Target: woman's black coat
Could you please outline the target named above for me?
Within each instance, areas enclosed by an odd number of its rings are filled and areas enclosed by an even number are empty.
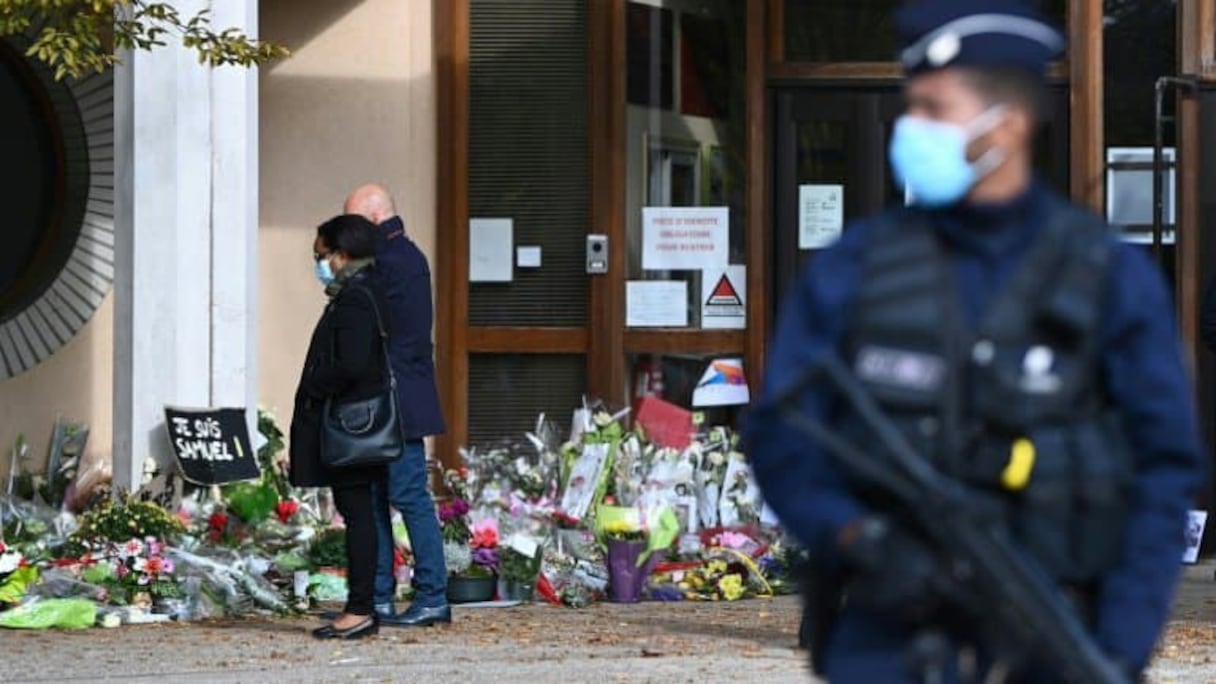
[[[384,478],[384,467],[330,469],[322,464],[320,456],[320,422],[322,406],[327,397],[343,401],[366,399],[384,391],[386,369],[379,330],[368,292],[376,299],[384,325],[388,326],[387,307],[380,279],[372,266],[355,274],[328,304],[313,333],[295,400],[295,407],[290,432],[290,479],[295,486],[318,487],[364,483]]]

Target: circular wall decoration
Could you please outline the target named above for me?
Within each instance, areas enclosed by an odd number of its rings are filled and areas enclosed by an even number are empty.
[[[112,284],[114,255],[113,88],[111,72],[57,83],[45,65],[24,57],[25,46],[19,39],[0,40],[0,100],[7,104],[0,113],[0,175],[0,223],[6,243],[0,254],[0,379],[13,377],[48,359],[82,329],[102,303]]]

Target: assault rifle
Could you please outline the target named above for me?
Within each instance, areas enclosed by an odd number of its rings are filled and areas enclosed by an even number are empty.
[[[1084,684],[1127,684],[1132,679],[1101,651],[1066,598],[1035,562],[1011,541],[998,515],[994,515],[995,501],[938,472],[927,460],[917,454],[899,430],[837,356],[831,354],[777,400],[781,415],[789,424],[829,451],[853,480],[896,506],[899,520],[920,536],[943,560],[945,576],[938,599],[964,616],[1000,669],[1017,671],[1028,666],[1046,669],[1066,681]],[[859,449],[804,413],[797,406],[798,398],[811,381],[827,379],[877,438],[882,449]],[[934,641],[942,654],[940,634]]]

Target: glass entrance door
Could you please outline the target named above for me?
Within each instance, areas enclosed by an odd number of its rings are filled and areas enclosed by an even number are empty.
[[[890,132],[902,109],[902,98],[897,86],[867,89],[832,87],[779,91],[776,96],[775,159],[775,188],[774,296],[770,299],[779,310],[780,302],[804,260],[831,242],[833,233],[841,230],[850,221],[873,213],[903,200],[888,171],[886,147]]]
[[[901,86],[895,82],[878,85],[837,85],[783,89],[775,92],[774,153],[774,256],[772,286],[773,313],[779,311],[782,300],[802,264],[816,252],[831,243],[849,222],[904,202],[904,195],[895,183],[888,164],[887,149],[893,127],[904,107]],[[1069,171],[1069,106],[1066,86],[1052,87],[1045,120],[1035,149],[1039,177],[1067,196]]]

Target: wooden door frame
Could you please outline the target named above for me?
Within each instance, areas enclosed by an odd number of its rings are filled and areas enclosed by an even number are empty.
[[[623,320],[623,298],[606,286],[607,277],[591,276],[587,327],[502,326],[470,326],[469,314],[468,252],[469,248],[469,80],[470,0],[445,0],[433,3],[433,52],[437,105],[437,269],[437,378],[448,431],[436,439],[435,450],[442,463],[456,465],[469,434],[469,359],[471,354],[584,354],[588,360],[588,393],[608,397],[624,394],[614,388],[613,381],[623,387],[623,378],[614,363],[592,363],[598,354],[607,359],[622,358],[619,336],[592,334],[597,330],[615,330],[614,320]],[[589,111],[602,113],[608,123],[589,132],[591,182],[587,230],[612,235],[624,203],[623,154],[615,153],[624,134],[624,0],[593,2],[589,9]],[[623,251],[610,249],[610,260],[623,262]]]
[[[608,274],[590,276],[590,305],[587,383],[588,396],[601,398],[615,406],[625,401],[626,371],[624,345],[625,309],[624,286],[617,286],[619,275],[627,268],[625,221],[626,188],[627,86],[627,59],[626,0],[600,0],[590,4],[589,74],[590,107],[595,123],[590,127],[591,191],[589,232],[608,236]]]
[[[436,269],[437,295],[436,299],[437,379],[447,431],[435,439],[435,453],[447,467],[459,463],[458,451],[468,435],[468,356],[469,346],[468,313],[468,206],[469,38],[469,8],[467,0],[439,0],[433,3],[433,67],[436,83],[437,150]]]
[[[1212,248],[1204,243],[1202,204],[1200,197],[1201,177],[1203,163],[1216,164],[1216,159],[1204,159],[1202,152],[1207,146],[1189,143],[1178,147],[1177,185],[1180,190],[1175,244],[1186,248],[1177,250],[1176,279],[1181,330],[1189,352],[1191,368],[1197,370],[1211,370],[1212,364],[1204,360],[1198,328],[1205,277],[1214,269],[1206,267],[1202,256]],[[1178,41],[1180,74],[1208,83],[1216,82],[1216,0],[1181,0],[1178,6]],[[1179,98],[1177,136],[1178,141],[1199,141],[1205,133],[1200,119],[1198,98],[1192,95]]]

